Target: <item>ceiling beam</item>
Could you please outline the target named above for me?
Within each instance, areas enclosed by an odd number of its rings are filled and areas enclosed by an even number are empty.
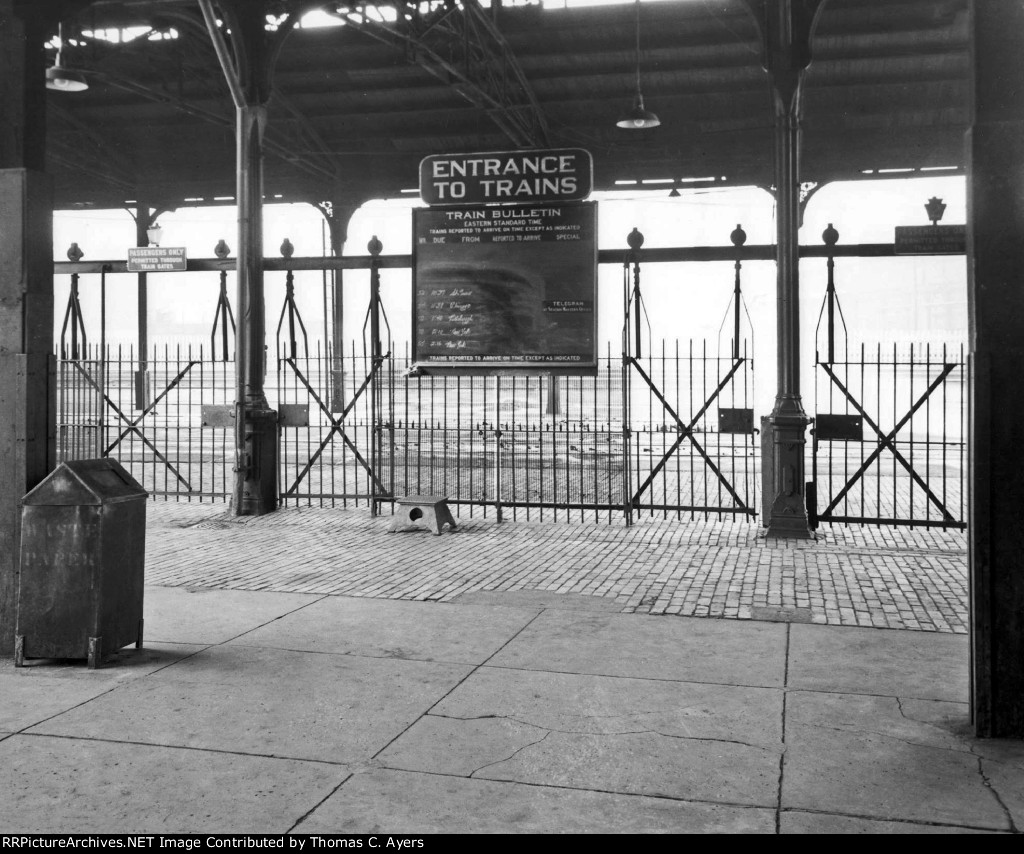
[[[137,81],[143,78],[134,72],[135,57],[130,56],[131,45],[118,45],[116,51],[107,51],[108,56],[123,58],[116,69],[105,67],[101,59],[95,66],[80,66],[79,70],[97,81],[141,97],[149,101],[170,106],[177,111],[220,127],[234,129],[234,117],[227,112],[214,111],[197,106],[192,99],[177,95],[165,88],[156,88]],[[276,99],[303,131],[296,135],[290,127],[272,126],[268,128],[265,150],[277,156],[314,176],[336,180],[340,163],[327,152],[309,122],[283,94]],[[191,10],[173,2],[166,9],[149,2],[130,4],[149,11],[183,30],[182,37],[188,39],[187,48],[212,67],[216,58],[202,19]],[[213,84],[221,94],[227,84],[220,75],[215,75]],[[204,80],[205,85],[211,85],[211,80]]]
[[[451,0],[447,0],[444,7],[426,15],[421,14],[415,4],[398,4],[400,25],[393,26],[370,19],[362,7],[342,16],[352,27],[379,41],[401,50],[404,56],[447,85],[488,116],[516,147],[547,147],[551,142],[547,119],[523,70],[507,42],[475,0],[465,0],[460,10]],[[402,9],[408,9],[411,20],[404,20]]]
[[[48,136],[50,149],[47,155],[73,171],[79,170],[107,181],[113,185],[123,189],[129,189],[135,186],[137,179],[135,166],[131,157],[120,152],[117,158],[110,158],[110,152],[117,147],[95,129],[81,120],[67,108],[49,99],[47,105],[49,128]]]

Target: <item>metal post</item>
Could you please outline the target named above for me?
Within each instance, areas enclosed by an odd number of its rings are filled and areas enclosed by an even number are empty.
[[[783,109],[776,118],[775,141],[777,188],[777,394],[774,407],[764,426],[766,440],[763,476],[764,523],[770,536],[806,538],[810,536],[804,497],[804,465],[805,433],[808,421],[803,408],[800,392],[798,241],[798,180],[797,161],[799,128],[796,113]]]
[[[294,281],[294,270],[288,269],[286,273],[286,294],[281,314],[275,334],[275,340],[277,344],[277,357],[280,361],[280,332],[286,313],[288,322],[288,358],[294,361],[297,357],[296,320],[304,336],[304,358],[309,359],[308,344],[308,337],[295,300]],[[293,256],[294,248],[289,239],[285,238],[281,245],[280,250],[283,258],[287,260]]]
[[[100,291],[100,352],[99,361],[105,364],[106,356],[106,275],[111,265],[104,264],[101,268]]]
[[[148,367],[148,277],[146,272],[138,272],[137,277],[137,320],[138,366],[134,378],[134,408],[139,411],[147,409],[151,399],[151,385]],[[147,232],[153,221],[150,206],[139,204],[136,209],[135,215],[136,233],[136,247],[148,247],[149,241]]]
[[[741,287],[741,273],[742,263],[738,252],[746,242],[747,236],[741,225],[738,224],[729,237],[737,250],[737,257],[735,261],[735,270],[733,304],[734,313],[733,336],[733,360],[739,360],[740,354],[741,304],[742,300]]]
[[[211,334],[211,354],[216,353],[216,339],[218,322],[221,330],[222,358],[225,362],[229,360],[228,337],[228,324],[230,319],[232,332],[235,332],[235,323],[227,292],[227,269],[221,269],[219,275],[219,294]],[[224,262],[230,254],[230,249],[225,240],[221,239],[216,245],[214,251],[217,258]]]
[[[107,354],[106,331],[106,276],[111,266],[105,264],[101,266],[100,281],[100,340],[98,361],[99,385],[101,398],[107,397]],[[100,408],[97,414],[99,418],[98,429],[102,435],[102,426],[105,407],[101,402]]]
[[[810,537],[805,501],[805,434],[809,421],[803,409],[800,391],[799,300],[799,269],[798,234],[800,219],[799,190],[800,100],[803,74],[810,62],[811,33],[823,0],[780,0],[764,6],[765,65],[768,71],[774,114],[774,165],[777,211],[777,395],[771,415],[762,419],[762,477],[763,521],[769,536],[804,538]]]
[[[80,358],[78,342],[78,334],[80,329],[84,341],[86,336],[81,311],[79,299],[79,274],[72,272],[68,303],[66,309],[60,336],[60,350],[62,359],[68,359],[68,352],[66,344],[66,334],[70,322],[72,330],[72,339],[71,358],[76,360]],[[72,242],[66,254],[69,260],[76,262],[85,256],[77,242]]]
[[[85,346],[86,341],[80,305],[79,292],[79,273],[73,273],[71,277],[70,297],[71,327],[71,358],[76,361],[82,358],[79,343],[79,329],[82,328],[82,341]]]
[[[629,274],[630,262],[630,252],[626,252],[623,266],[623,313],[624,321],[622,329],[621,354],[621,386],[622,400],[621,404],[623,448],[622,464],[623,468],[622,485],[623,494],[622,499],[623,516],[626,527],[630,526],[632,522],[631,505],[630,500],[632,492],[629,445],[629,412],[631,367],[630,362],[631,354],[629,314],[630,306]]]
[[[631,447],[631,368],[635,359],[640,357],[640,297],[639,284],[640,250],[644,242],[644,236],[635,226],[627,237],[627,243],[630,248],[625,256],[624,265],[623,288],[624,321],[623,328],[622,380],[623,407],[623,508],[625,524],[628,528],[633,522]],[[636,355],[633,352],[634,343],[631,339],[630,310],[637,314],[634,321],[636,340]],[[631,296],[629,271],[631,264],[633,269],[633,287]]]
[[[556,415],[561,413],[560,398],[558,383],[558,375],[552,373],[546,374],[547,384],[547,388],[545,414],[550,415]]]
[[[500,419],[501,415],[501,376],[495,376],[495,404],[496,408],[495,423],[495,486],[496,520],[499,524],[503,521],[502,504],[502,434]]]
[[[286,274],[286,298],[289,306],[288,317],[289,347],[290,358],[295,359],[297,356],[297,349],[295,323],[294,273],[290,268]],[[290,248],[289,253],[289,258],[292,250]],[[291,247],[290,240],[287,245]]]
[[[277,504],[277,414],[268,404],[264,388],[266,366],[265,325],[265,302],[263,290],[262,142],[266,119],[266,108],[261,105],[246,104],[237,108],[237,199],[238,211],[237,298],[240,322],[236,337],[236,478],[233,507],[236,516],[260,515],[273,511]]]
[[[1024,29],[1024,6],[1017,0],[973,0],[969,6],[971,79],[973,116],[967,138],[968,196],[968,311],[971,355],[969,450],[969,566],[971,665],[971,717],[978,737],[1024,738],[1024,567],[1024,529],[1019,522],[1024,509],[1024,479],[1020,477],[1021,425],[1024,421],[1024,401],[1016,391],[1024,355],[1019,325],[1024,309],[1021,273],[1024,268],[1024,201],[1017,189],[1024,180],[1024,90],[1012,82],[1024,77],[1024,54],[1020,49],[1020,34]]]
[[[238,212],[237,301],[240,325],[236,333],[236,456],[232,511],[238,516],[261,515],[277,509],[277,413],[269,407],[264,390],[266,362],[262,227],[263,181],[263,140],[267,117],[266,104],[270,97],[274,53],[260,11],[266,11],[267,2],[246,2],[244,9],[238,0],[221,0],[219,7],[224,23],[223,32],[211,0],[197,1],[236,110],[236,200]],[[229,49],[224,35],[229,34],[235,49]]]
[[[222,352],[222,359],[227,362],[229,358],[228,341],[228,332],[227,327],[230,310],[227,293],[227,271],[223,270],[220,273],[220,288],[218,308],[220,315]],[[232,317],[232,329],[234,329],[234,323]]]
[[[344,271],[331,269],[331,308],[329,325],[330,375],[329,405],[332,412],[337,413],[343,412],[346,406],[344,380]],[[342,203],[333,199],[318,206],[324,216],[330,243],[330,256],[339,257],[343,255],[349,220],[360,204],[351,202]],[[325,326],[328,317],[325,309]]]
[[[331,295],[332,306],[330,336],[331,355],[330,366],[331,387],[330,403],[331,411],[336,413],[343,412],[346,404],[344,378],[344,270],[332,270]],[[331,217],[327,222],[332,255],[339,257],[343,254],[346,235],[344,225],[339,220],[343,215],[336,204],[331,207]]]
[[[370,280],[370,324],[371,346],[371,413],[370,418],[372,435],[370,464],[371,478],[371,516],[379,515],[377,479],[378,460],[381,455],[382,427],[380,423],[380,413],[382,408],[381,389],[378,372],[383,360],[380,336],[380,264],[379,257],[384,247],[375,234],[368,243],[367,248],[371,255]]]
[[[833,251],[839,237],[838,232],[830,222],[827,228],[823,233],[822,237],[829,249],[827,260],[827,360],[830,365],[835,362],[835,317],[836,297],[834,277],[835,262]]]

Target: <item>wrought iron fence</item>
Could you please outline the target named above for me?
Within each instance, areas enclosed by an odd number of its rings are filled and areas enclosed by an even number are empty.
[[[814,487],[808,494],[810,522],[865,523],[952,528],[966,528],[966,411],[968,396],[964,346],[928,345],[889,348],[879,345],[841,348],[835,361],[818,361],[816,373],[816,412],[812,435],[812,476]]]
[[[99,348],[86,347],[80,359],[58,359],[57,460],[113,456],[155,497],[194,501],[225,501],[231,495],[234,439],[230,428],[204,425],[204,406],[232,404],[235,395],[233,363],[209,359],[202,348],[180,347],[154,350],[147,361],[150,389],[137,410],[136,377],[140,368],[136,352],[129,349],[108,348],[102,359]]]
[[[623,360],[608,348],[593,376],[425,375],[414,370],[408,354],[386,358],[375,370],[372,358],[353,349],[341,359],[324,352],[279,361],[278,405],[287,413],[281,428],[282,502],[382,506],[399,495],[443,494],[467,513],[536,520],[561,519],[623,520],[638,512],[681,515],[754,514],[756,481],[752,418],[749,429],[720,431],[720,414],[726,404],[750,406],[753,390],[750,363],[710,354],[705,344],[690,343],[684,350],[677,344],[643,360],[647,375],[656,379],[660,386],[631,385],[631,419],[625,420]],[[663,403],[670,397],[672,410],[686,415],[686,424],[669,417]]]
[[[388,475],[382,472],[377,460],[381,432],[386,422],[386,414],[374,412],[374,384],[390,384],[394,372],[389,359],[375,366],[373,358],[353,345],[348,353],[339,354],[318,347],[311,355],[282,356],[277,363],[277,405],[281,414],[279,438],[279,470],[280,498],[283,505],[312,504],[331,506],[372,505],[376,495],[391,494]]]
[[[392,498],[415,493],[446,494],[464,513],[532,520],[627,520],[640,514],[686,517],[709,515],[754,518],[761,472],[754,427],[753,369],[745,349],[722,355],[702,342],[665,343],[624,367],[622,356],[607,349],[594,376],[519,376],[421,375],[413,371],[407,352],[376,360],[353,344],[345,354],[322,350],[278,359],[276,387],[269,391],[280,418],[281,503],[366,507],[389,512]],[[816,367],[816,418],[812,435],[811,521],[964,527],[965,415],[967,395],[963,348],[925,347],[854,349]],[[111,348],[102,360],[97,349],[84,347],[78,359],[58,359],[58,458],[116,456],[154,497],[195,501],[227,501],[232,491],[234,452],[231,421],[222,417],[234,400],[234,364],[209,357],[202,347],[164,348],[147,358],[151,389],[144,409],[136,409],[137,353]]]

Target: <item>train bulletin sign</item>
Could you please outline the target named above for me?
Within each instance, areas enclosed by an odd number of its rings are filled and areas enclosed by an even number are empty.
[[[512,205],[472,205],[415,209],[413,219],[413,359],[418,367],[428,370],[440,368],[586,373],[596,370],[597,203],[529,202]]]

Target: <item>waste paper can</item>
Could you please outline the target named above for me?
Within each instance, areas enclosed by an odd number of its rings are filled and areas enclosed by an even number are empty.
[[[93,669],[107,656],[133,641],[138,649],[142,644],[146,492],[115,459],[107,458],[64,462],[24,497],[15,639],[15,666],[21,666],[26,658],[85,658]]]

